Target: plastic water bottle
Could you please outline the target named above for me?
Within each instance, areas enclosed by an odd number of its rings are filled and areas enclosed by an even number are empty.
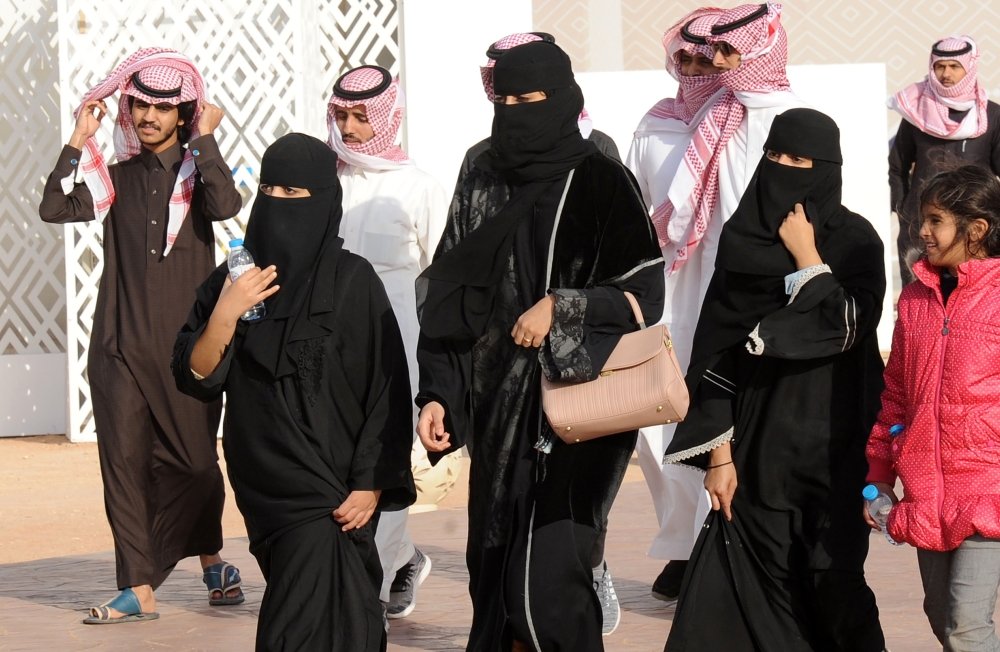
[[[881,530],[888,542],[896,546],[901,545],[894,540],[888,532],[886,525],[889,514],[893,506],[893,501],[891,497],[884,492],[882,492],[874,485],[868,484],[863,491],[863,496],[866,501],[869,514]]]
[[[228,257],[228,268],[233,281],[239,278],[242,274],[251,269],[255,266],[252,256],[243,245],[244,243],[242,239],[234,239],[229,242],[230,249]],[[253,321],[259,319],[265,315],[265,304],[261,302],[251,308],[240,317],[245,321]]]

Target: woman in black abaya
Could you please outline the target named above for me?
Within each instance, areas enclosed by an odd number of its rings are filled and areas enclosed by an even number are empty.
[[[568,57],[554,44],[536,41],[507,51],[494,68],[495,93],[510,103],[496,105],[490,150],[481,155],[456,192],[447,226],[433,264],[418,278],[420,391],[417,400],[422,409],[418,430],[433,459],[463,445],[474,432],[470,481],[468,564],[474,613],[468,651],[507,652],[515,641],[528,650],[602,651],[602,609],[593,585],[594,549],[632,454],[638,432],[625,432],[570,446],[555,437],[540,408],[541,373],[554,380],[589,380],[596,377],[622,335],[637,328],[623,291],[635,294],[649,324],[659,319],[663,298],[662,260],[645,207],[629,172],[581,137],[577,123],[584,97],[575,82]]]
[[[883,246],[870,223],[842,206],[839,130],[831,118],[810,109],[791,109],[774,120],[759,167],[735,214],[724,227],[714,276],[697,327],[688,381],[693,401],[663,460],[707,469],[705,484],[714,505],[690,560],[666,652],[721,650],[732,652],[877,652],[885,647],[874,597],[863,576],[869,535],[859,509],[866,474],[865,443],[879,407],[883,367],[875,335],[885,290]]]
[[[386,648],[382,608],[378,596],[383,577],[374,540],[375,512],[404,509],[416,499],[410,466],[412,416],[406,359],[397,323],[382,285],[368,261],[343,250],[338,234],[342,208],[336,156],[322,140],[292,133],[271,144],[262,158],[261,185],[247,227],[246,245],[259,266],[232,283],[224,263],[197,290],[197,300],[175,346],[173,368],[179,390],[205,401],[216,400],[224,390],[227,400],[223,442],[230,480],[249,533],[250,546],[268,583],[259,614],[256,649],[260,652],[315,650],[346,652],[377,652]],[[239,320],[244,311],[265,299],[266,315],[255,323]]]

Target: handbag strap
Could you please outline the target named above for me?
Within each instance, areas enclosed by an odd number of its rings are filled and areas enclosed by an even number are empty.
[[[640,331],[646,329],[644,318],[640,307],[633,294],[625,290],[624,294],[632,308],[634,316],[639,326]]]

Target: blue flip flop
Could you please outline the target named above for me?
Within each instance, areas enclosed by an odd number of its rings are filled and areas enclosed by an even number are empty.
[[[205,568],[203,574],[203,580],[208,589],[209,597],[209,605],[214,606],[226,606],[242,604],[246,599],[241,589],[241,578],[238,569],[227,562],[222,562]],[[239,594],[234,597],[227,597],[226,594],[233,589],[239,589]],[[221,597],[214,597],[214,592],[221,592]]]
[[[139,599],[131,588],[126,588],[116,597],[100,605],[90,609],[90,617],[83,619],[83,624],[95,625],[112,624],[156,620],[159,616],[158,612],[148,613],[143,613]],[[124,615],[118,617],[112,617],[110,612],[111,608]]]

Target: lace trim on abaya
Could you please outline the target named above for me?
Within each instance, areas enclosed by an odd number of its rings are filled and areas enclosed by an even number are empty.
[[[681,461],[707,453],[724,444],[729,442],[733,439],[734,429],[731,428],[717,437],[699,446],[672,454],[664,455],[663,460],[663,464],[676,464]]]
[[[576,289],[559,289],[551,291],[555,301],[552,326],[546,341],[539,351],[539,358],[544,372],[549,380],[567,382],[582,382],[593,378],[593,365],[590,355],[584,346],[584,323],[588,300],[584,291]]]
[[[790,294],[789,305],[793,302],[803,287],[812,279],[822,274],[828,273],[832,273],[830,266],[826,264],[822,264],[803,269],[800,275],[796,277],[791,288]]]

